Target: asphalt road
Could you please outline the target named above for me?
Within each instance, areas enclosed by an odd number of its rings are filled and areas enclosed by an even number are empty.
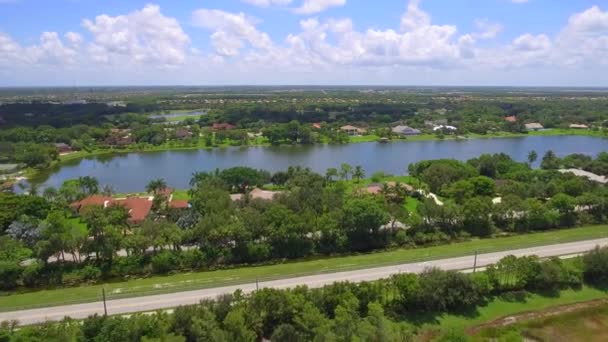
[[[354,282],[378,280],[399,273],[418,273],[429,267],[438,267],[445,270],[465,270],[473,268],[474,256],[466,256],[446,259],[342,272],[315,275],[261,282],[257,286],[271,288],[289,288],[304,284],[310,287],[319,287],[339,281],[349,281]],[[107,310],[110,315],[150,311],[197,303],[202,299],[213,299],[220,295],[232,293],[239,288],[245,292],[250,292],[256,289],[256,283],[174,293],[113,300],[107,301]],[[60,320],[67,316],[77,319],[85,318],[96,313],[102,315],[104,311],[102,301],[82,304],[70,305],[0,313],[0,321],[15,320],[24,325],[39,323],[51,320]],[[535,255],[542,257],[558,256],[578,254],[592,249],[598,245],[604,246],[608,244],[608,238],[584,241],[544,246],[493,253],[477,255],[477,266],[481,267],[493,264],[505,256],[510,255],[520,256]]]

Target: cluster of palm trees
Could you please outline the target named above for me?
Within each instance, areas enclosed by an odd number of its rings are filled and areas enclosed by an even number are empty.
[[[325,177],[328,182],[331,182],[338,178],[341,180],[348,180],[352,178],[358,183],[359,183],[361,179],[365,178],[365,171],[362,166],[358,165],[353,168],[352,166],[344,162],[340,167],[340,169],[332,168],[327,169]]]

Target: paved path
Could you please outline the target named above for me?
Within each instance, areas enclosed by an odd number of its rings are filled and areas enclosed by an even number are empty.
[[[288,288],[300,285],[306,285],[310,287],[319,287],[339,281],[349,281],[353,282],[370,281],[386,278],[394,274],[407,272],[418,273],[429,267],[437,267],[447,270],[464,270],[472,268],[474,260],[472,256],[445,259],[342,272],[323,274],[269,281],[259,283],[259,287],[278,288]],[[150,311],[197,303],[202,299],[213,299],[220,295],[233,293],[237,288],[249,293],[257,288],[255,283],[175,293],[111,300],[106,303],[109,315]],[[17,320],[21,324],[30,324],[39,323],[49,320],[59,320],[66,316],[78,319],[97,313],[103,314],[103,302],[98,302],[0,313],[0,321],[11,320]],[[593,249],[597,245],[603,246],[608,245],[608,238],[544,246],[478,255],[477,260],[477,266],[482,267],[492,264],[509,254],[517,256],[536,255],[543,257],[577,254]]]

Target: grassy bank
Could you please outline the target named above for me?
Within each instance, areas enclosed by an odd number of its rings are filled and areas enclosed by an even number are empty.
[[[502,341],[524,341],[524,336],[533,341],[581,342],[594,341],[608,341],[608,305],[591,305],[586,309],[585,304],[601,304],[589,301],[606,298],[606,292],[585,287],[579,291],[563,291],[559,298],[550,298],[534,295],[524,302],[520,303],[512,303],[499,300],[490,303],[487,308],[496,313],[481,314],[490,321],[509,315],[529,311],[531,307],[536,312],[540,314],[552,310],[557,312],[549,317],[532,319],[506,327],[488,327],[473,336],[473,341],[486,341],[491,339]],[[573,307],[582,307],[573,311],[558,313],[566,308],[562,305],[576,304]]]
[[[267,280],[314,274],[334,272],[437,259],[471,255],[476,251],[483,253],[503,251],[514,249],[608,237],[608,225],[602,225],[500,238],[477,240],[441,246],[415,249],[399,249],[368,254],[322,258],[312,260],[288,262],[273,265],[242,267],[212,271],[185,273],[166,276],[157,276],[103,284],[70,288],[53,289],[8,295],[0,297],[0,311],[9,311],[30,308],[87,302],[100,300],[101,289],[105,287],[110,299],[165,293],[254,282],[257,277],[262,281]]]

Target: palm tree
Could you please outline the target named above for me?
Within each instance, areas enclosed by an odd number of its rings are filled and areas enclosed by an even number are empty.
[[[167,188],[167,185],[165,180],[161,178],[157,179],[155,179],[149,182],[147,186],[146,187],[146,191],[150,193],[157,194],[161,191]]]
[[[533,150],[529,152],[527,158],[529,165],[531,165],[537,160],[538,156],[537,152],[534,150]]]
[[[43,190],[43,197],[48,201],[52,201],[58,196],[58,192],[56,188],[52,187],[48,187]]]
[[[352,170],[352,166],[348,164],[344,163],[343,163],[340,168],[339,174],[341,179],[344,180],[348,180],[350,173],[351,175]]]
[[[85,176],[83,177],[79,177],[78,181],[81,189],[82,193],[89,195],[91,194],[95,194],[99,192],[99,183],[97,179],[93,177],[89,176]]]
[[[327,182],[333,182],[334,178],[338,176],[338,170],[335,168],[329,168],[326,170],[326,174],[325,177]]]
[[[104,187],[103,185],[102,191],[101,191],[104,196],[111,197],[113,195],[114,191],[114,190],[111,185],[105,185]]]
[[[356,179],[356,183],[359,183],[361,179],[365,177],[365,172],[361,165],[357,165],[359,166],[356,166],[353,173],[352,174],[353,178]]]

